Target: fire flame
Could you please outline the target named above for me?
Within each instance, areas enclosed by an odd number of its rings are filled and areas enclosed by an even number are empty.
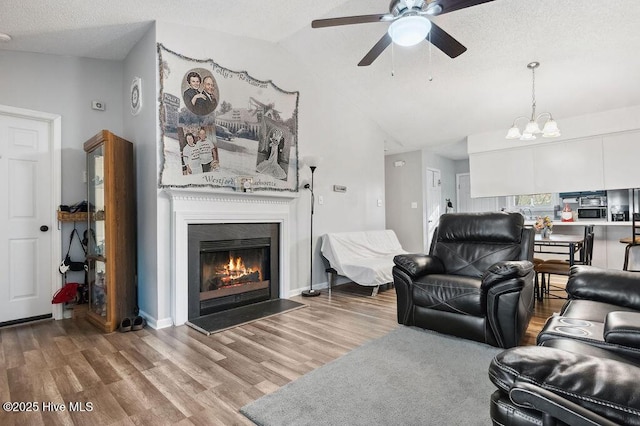
[[[244,263],[241,257],[235,257],[237,258],[230,257],[228,264],[224,266],[225,273],[230,277],[237,277],[255,272],[256,270],[255,268],[247,267]]]
[[[229,263],[226,269],[232,272],[243,273],[248,273],[247,269],[244,264],[241,257],[237,257],[234,263],[234,259],[232,258],[229,259]]]

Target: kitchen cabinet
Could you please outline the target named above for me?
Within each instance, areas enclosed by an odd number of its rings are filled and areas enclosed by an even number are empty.
[[[579,139],[545,144],[537,146],[536,153],[534,160],[535,180],[533,193],[563,192],[579,190],[599,190],[604,188],[602,153],[602,138],[598,137]]]
[[[636,172],[640,158],[640,131],[627,132],[605,135],[603,139],[604,186],[607,189],[616,189],[640,187],[640,175]]]
[[[136,233],[135,188],[133,160],[133,144],[107,131],[103,130],[84,144],[87,160],[87,198],[91,210],[88,215],[88,228],[89,232],[87,261],[88,265],[89,303],[87,319],[103,331],[110,332],[116,330],[123,318],[132,316],[136,307],[135,292],[136,264]]]
[[[535,193],[534,166],[534,147],[525,147],[514,149],[493,151],[471,154],[469,160],[471,183],[471,197],[488,197]]]

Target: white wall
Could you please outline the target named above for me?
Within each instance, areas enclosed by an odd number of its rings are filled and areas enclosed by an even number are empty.
[[[385,160],[386,214],[386,228],[394,230],[403,248],[410,252],[423,252],[425,231],[424,226],[424,202],[425,194],[423,182],[423,165],[421,151],[417,151],[391,155],[386,155]],[[404,165],[396,167],[394,162],[404,162]],[[411,203],[416,203],[417,208],[412,208]]]
[[[62,141],[62,204],[72,204],[86,199],[86,185],[83,181],[83,172],[86,168],[86,159],[82,144],[104,128],[118,135],[122,134],[122,62],[112,61],[0,50],[0,104],[46,112],[61,115]],[[105,111],[91,110],[91,100],[99,100],[107,105]]]
[[[362,116],[357,107],[344,99],[303,64],[276,45],[252,39],[226,35],[205,29],[156,22],[156,40],[168,48],[188,57],[199,59],[212,59],[221,65],[232,70],[245,71],[259,80],[271,80],[283,90],[300,91],[299,110],[299,156],[318,155],[323,157],[323,162],[315,172],[315,195],[324,197],[324,204],[316,206],[314,228],[315,239],[326,232],[384,229],[384,207],[377,207],[377,199],[384,200],[384,139],[389,137],[373,123]],[[149,117],[141,127],[132,122],[126,132],[136,139],[139,209],[139,286],[142,292],[141,309],[159,322],[155,325],[163,326],[171,316],[169,294],[170,263],[170,204],[161,190],[155,194],[161,161],[161,151],[157,145],[159,138],[154,130],[152,142]],[[309,263],[309,194],[304,190],[292,204],[294,223],[292,231],[292,290],[308,289]],[[127,58],[125,84],[136,73],[147,75],[154,73],[148,60],[150,40],[145,38]],[[314,248],[314,285],[327,282],[317,242]],[[348,186],[347,193],[332,192],[333,184]],[[300,171],[301,182],[311,177],[307,167]],[[157,169],[153,169],[149,157],[155,148]],[[156,95],[153,108],[157,111]],[[145,158],[140,158],[143,149]]]
[[[141,312],[149,318],[158,318],[158,306],[167,304],[168,294],[160,294],[157,289],[167,287],[169,277],[158,273],[158,265],[168,264],[157,259],[169,259],[167,248],[158,244],[159,222],[157,213],[158,199],[157,179],[158,175],[158,161],[161,149],[158,143],[159,137],[159,123],[157,102],[158,90],[156,83],[157,74],[156,35],[154,25],[132,49],[124,61],[124,78],[122,92],[126,105],[123,111],[124,131],[123,137],[134,143],[134,153],[136,169],[137,203],[137,249],[138,302]],[[130,88],[134,77],[141,77],[141,95],[142,107],[138,115],[132,116],[129,104]],[[167,223],[163,220],[162,227],[168,227]]]
[[[427,198],[426,189],[426,168],[439,169],[441,180],[441,197],[440,201],[441,213],[445,213],[446,199],[451,199],[452,203],[456,204],[456,175],[457,169],[455,161],[443,157],[427,150],[411,152],[385,156],[385,179],[387,203],[386,208],[386,227],[395,231],[404,249],[411,252],[428,252],[427,242],[426,213]],[[405,165],[401,167],[394,167],[394,161],[404,161]],[[411,208],[411,202],[417,202],[418,209]]]
[[[122,131],[122,95],[120,89],[122,82],[122,62],[0,50],[0,104],[61,115],[61,133],[62,139],[61,150],[61,204],[71,205],[87,199],[86,184],[83,180],[83,173],[86,169],[86,158],[83,146],[85,141],[103,129],[107,129],[121,136]],[[66,253],[70,234],[73,228],[72,223],[62,223],[61,228],[62,239],[61,244],[62,253]],[[84,272],[69,272],[67,277],[70,282],[84,282]],[[76,241],[71,249],[71,259],[79,259],[85,255]],[[106,111],[91,110],[91,100],[98,100],[106,104]],[[81,235],[86,226],[82,224],[77,225]]]

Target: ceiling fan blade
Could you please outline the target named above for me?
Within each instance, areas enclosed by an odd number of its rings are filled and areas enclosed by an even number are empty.
[[[358,66],[368,66],[391,44],[392,40],[388,33],[386,31],[383,36],[373,47],[363,58],[358,64]]]
[[[389,18],[393,18],[393,16],[387,13],[382,14],[366,15],[333,18],[313,20],[312,23],[312,28],[316,28],[329,27],[335,26],[357,24],[362,23],[379,22],[389,20]]]
[[[432,21],[432,26],[429,34],[426,39],[431,42],[435,46],[450,57],[454,58],[465,52],[468,49]]]
[[[442,7],[442,11],[435,15],[440,15],[462,9],[489,2],[494,0],[438,0],[435,2]]]

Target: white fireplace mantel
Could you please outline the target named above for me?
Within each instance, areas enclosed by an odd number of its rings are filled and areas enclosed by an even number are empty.
[[[280,224],[279,258],[281,275],[279,293],[282,298],[289,297],[291,278],[290,239],[291,226],[290,221],[292,201],[298,197],[299,193],[281,193],[271,192],[249,193],[215,192],[192,189],[173,189],[164,191],[169,195],[171,202],[171,256],[172,260],[171,283],[171,316],[174,325],[183,325],[188,319],[188,225],[194,224],[237,223],[276,223]]]

